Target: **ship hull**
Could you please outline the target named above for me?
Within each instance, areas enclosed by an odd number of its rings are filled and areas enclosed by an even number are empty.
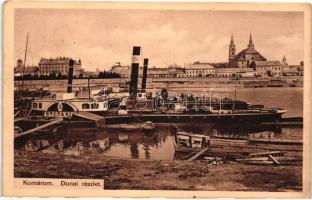
[[[282,113],[255,113],[233,114],[159,114],[153,113],[155,114],[131,114],[124,116],[118,116],[110,117],[106,119],[106,123],[126,123],[136,121],[150,121],[154,123],[194,123],[238,123],[245,124],[243,123],[266,122],[278,122],[281,118]]]

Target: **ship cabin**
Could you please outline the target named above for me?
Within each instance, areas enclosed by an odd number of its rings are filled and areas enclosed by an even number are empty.
[[[73,113],[80,112],[90,112],[99,114],[108,111],[108,103],[106,100],[90,99],[81,99],[75,98],[75,93],[64,93],[62,94],[58,94],[53,98],[41,99],[37,99],[32,102],[30,114],[41,115],[48,117],[70,117]]]

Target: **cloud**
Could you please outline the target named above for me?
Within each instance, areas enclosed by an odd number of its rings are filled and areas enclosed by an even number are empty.
[[[15,59],[23,58],[27,31],[30,32],[28,63],[37,64],[41,57],[71,57],[82,60],[83,67],[87,70],[95,70],[98,66],[101,71],[110,68],[114,62],[120,62],[127,65],[131,62],[132,47],[138,45],[142,47],[143,56],[149,58],[151,66],[165,67],[172,64],[183,64],[197,61],[218,62],[226,62],[228,58],[228,47],[230,40],[230,33],[233,32],[237,49],[237,53],[247,46],[249,31],[253,33],[256,49],[267,58],[273,60],[281,59],[285,54],[290,63],[298,63],[303,57],[303,15],[294,13],[260,13],[250,12],[247,18],[245,12],[234,12],[184,11],[105,10],[79,10],[75,11],[54,9],[48,10],[33,9],[35,10],[21,9],[16,14],[15,18],[14,45]],[[268,22],[274,17],[274,24]]]
[[[303,33],[292,33],[294,34],[286,35],[281,35],[270,38],[266,43],[267,43],[269,48],[268,48],[264,51],[268,52],[266,56],[272,59],[280,58],[280,61],[285,54],[289,64],[299,64],[299,62],[298,58],[304,59],[303,58],[303,49],[304,51],[303,42]]]

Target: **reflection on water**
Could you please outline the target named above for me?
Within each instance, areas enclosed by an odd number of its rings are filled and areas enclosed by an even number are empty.
[[[92,131],[71,129],[70,131],[66,130],[61,132],[42,136],[35,135],[25,139],[16,141],[15,148],[27,151],[37,151],[45,153],[56,154],[73,155],[77,156],[84,155],[92,155],[116,157],[123,158],[142,159],[165,160],[170,160],[174,159],[175,150],[174,149],[174,138],[171,134],[170,129],[170,125],[163,125],[156,125],[156,129],[154,133],[147,134],[143,132],[128,132],[105,130]],[[302,139],[302,128],[290,127],[286,128],[272,125],[255,125],[245,124],[244,126],[235,124],[227,124],[225,127],[224,124],[186,124],[178,126],[185,131],[205,135],[216,138],[239,139],[246,139],[250,138],[263,139],[291,139],[298,140]]]

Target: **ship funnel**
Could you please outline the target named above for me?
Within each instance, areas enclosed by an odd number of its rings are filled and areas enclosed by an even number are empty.
[[[70,59],[69,58],[69,63],[68,78],[67,93],[72,93],[72,89],[73,75],[74,64],[74,60]]]
[[[138,75],[139,70],[140,56],[141,51],[141,47],[137,46],[134,46],[133,49],[132,57],[131,72],[130,88],[129,93],[131,99],[135,99],[137,94]]]
[[[148,60],[149,59],[145,58],[144,59],[143,71],[142,84],[141,88],[142,92],[145,92],[146,87],[147,75],[148,64]]]

